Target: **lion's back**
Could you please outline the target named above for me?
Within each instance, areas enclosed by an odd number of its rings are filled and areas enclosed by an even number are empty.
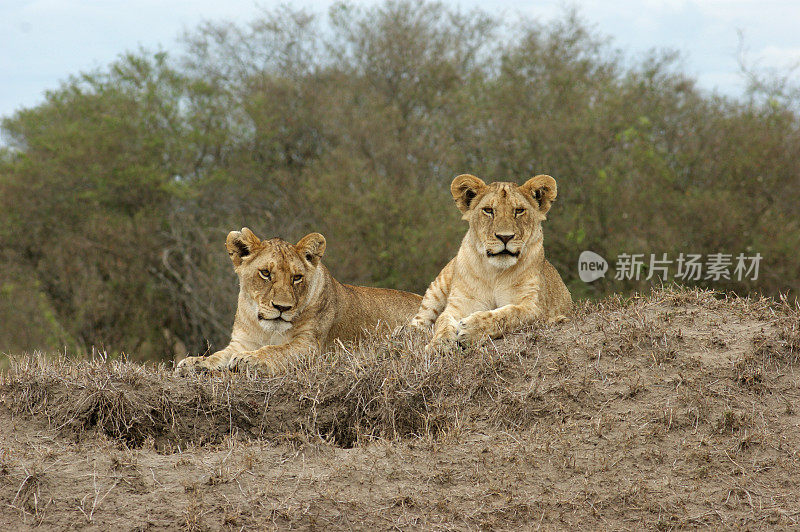
[[[329,336],[329,341],[338,338],[343,341],[351,340],[363,336],[364,331],[377,332],[388,331],[398,326],[406,324],[417,311],[422,299],[419,295],[399,290],[339,284],[337,288],[339,292],[339,307],[335,309],[336,317]]]
[[[362,319],[371,323],[376,323],[380,320],[394,326],[406,323],[414,314],[419,307],[422,298],[417,294],[394,289],[358,286],[348,286],[359,310],[353,314],[363,314]]]

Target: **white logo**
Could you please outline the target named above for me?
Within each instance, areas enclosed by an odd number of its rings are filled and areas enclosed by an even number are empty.
[[[589,283],[594,281],[602,277],[604,277],[609,268],[607,261],[601,256],[591,251],[582,251],[579,257],[578,265],[579,269],[579,276],[582,281]]]

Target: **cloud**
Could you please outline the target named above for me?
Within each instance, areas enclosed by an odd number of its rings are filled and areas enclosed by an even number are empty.
[[[796,67],[800,65],[800,46],[794,47],[767,46],[761,49],[756,55],[758,61],[766,67],[782,69],[787,69]]]

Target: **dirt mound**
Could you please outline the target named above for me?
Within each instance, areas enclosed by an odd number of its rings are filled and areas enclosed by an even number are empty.
[[[610,528],[674,528],[697,526],[793,528],[800,525],[800,378],[800,311],[773,300],[729,298],[708,292],[674,289],[628,299],[615,298],[581,306],[570,323],[524,331],[497,342],[464,352],[424,354],[423,338],[410,334],[374,340],[301,363],[287,376],[271,379],[225,374],[175,378],[167,367],[147,367],[118,360],[67,361],[34,356],[15,359],[0,388],[0,529],[23,523],[53,527],[233,529],[243,526],[371,528],[495,528],[587,526]]]
[[[107,361],[100,358],[80,362],[38,356],[15,360],[3,387],[6,405],[12,412],[25,414],[56,429],[63,436],[77,441],[101,433],[134,448],[148,442],[168,453],[190,444],[217,443],[231,435],[244,439],[270,439],[291,434],[348,448],[363,440],[409,436],[435,436],[453,426],[459,413],[473,409],[476,395],[488,399],[487,393],[479,393],[496,375],[502,356],[497,354],[461,352],[430,356],[422,354],[422,340],[408,332],[397,337],[366,342],[349,352],[343,345],[336,351],[298,365],[286,376],[264,380],[252,375],[223,372],[179,378],[164,366],[148,367],[119,360]]]

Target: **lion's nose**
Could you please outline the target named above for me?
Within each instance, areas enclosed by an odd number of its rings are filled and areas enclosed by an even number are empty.
[[[515,234],[502,234],[496,233],[495,236],[505,244],[507,244],[510,240],[514,238]]]
[[[273,302],[272,305],[275,309],[279,310],[279,312],[283,312],[288,310],[292,308],[292,306],[291,305],[287,306],[277,304]]]

